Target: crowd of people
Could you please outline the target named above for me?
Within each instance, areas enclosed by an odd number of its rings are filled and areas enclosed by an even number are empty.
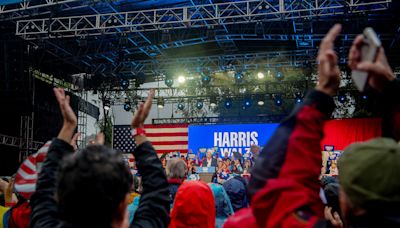
[[[335,108],[333,97],[337,92],[341,80],[338,59],[334,50],[334,42],[340,33],[341,25],[335,25],[321,42],[317,59],[319,76],[318,84],[281,124],[263,150],[251,159],[225,156],[221,158],[214,157],[209,150],[200,164],[191,159],[175,158],[163,163],[158,157],[143,127],[151,107],[154,91],[150,91],[148,98],[145,103],[140,104],[131,124],[136,145],[133,153],[140,178],[132,175],[120,153],[102,145],[104,141],[100,139],[83,149],[76,151],[74,134],[77,126],[77,119],[69,103],[69,98],[62,89],[53,89],[64,119],[63,127],[47,147],[46,157],[37,174],[37,180],[33,194],[29,197],[14,189],[13,179],[0,180],[0,226],[5,227],[97,227],[227,227],[400,227],[400,183],[397,178],[400,153],[398,126],[400,118],[400,81],[396,79],[387,61],[383,48],[378,51],[375,62],[361,62],[363,36],[358,36],[351,47],[349,57],[349,68],[369,73],[368,86],[380,101],[384,125],[383,137],[362,143],[356,143],[348,147],[339,159],[339,178],[321,177],[321,154],[320,143],[323,137],[324,124]],[[190,180],[189,176],[196,172],[196,167],[217,167],[216,175],[233,174],[222,182],[206,183],[200,180]],[[247,173],[251,174],[249,180],[242,176]]]

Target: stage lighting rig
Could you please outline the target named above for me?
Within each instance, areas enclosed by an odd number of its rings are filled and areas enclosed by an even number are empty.
[[[264,73],[260,71],[260,72],[257,73],[257,78],[261,80],[265,78],[265,77]]]
[[[168,87],[172,87],[174,83],[174,80],[172,78],[168,77],[166,77],[165,81],[165,85]]]
[[[236,72],[234,76],[235,76],[235,79],[236,83],[242,83],[243,81],[243,77],[244,79],[243,73]]]
[[[342,93],[338,95],[338,101],[343,104],[344,103],[346,102],[347,98],[348,97],[344,94]]]
[[[103,107],[105,111],[107,111],[111,108],[111,104],[110,100],[106,99],[105,99],[103,103]]]
[[[160,97],[157,99],[157,107],[160,109],[164,108],[165,103],[164,98]]]
[[[243,108],[246,109],[250,108],[252,106],[253,102],[252,98],[250,97],[246,97],[244,100],[243,104]]]
[[[231,98],[227,98],[224,102],[224,106],[227,110],[228,109],[232,108],[233,104],[233,100]]]
[[[217,101],[216,97],[211,97],[210,100],[210,106],[213,107],[217,106]]]
[[[127,79],[121,79],[120,84],[120,85],[123,90],[127,90],[129,88],[130,84],[129,80]]]
[[[257,103],[259,106],[263,106],[265,104],[264,97],[263,95],[257,95]]]
[[[186,77],[183,75],[179,75],[177,79],[178,83],[182,84],[186,82]]]
[[[303,102],[303,97],[302,93],[298,92],[296,92],[295,95],[295,103],[298,104]]]
[[[197,100],[196,104],[196,108],[200,110],[201,109],[203,108],[203,101],[201,100]]]
[[[131,110],[131,106],[130,102],[125,102],[124,106],[123,106],[125,111],[129,112]]]
[[[185,106],[183,102],[184,101],[180,101],[177,106],[179,110],[182,110],[180,111],[184,110]]]
[[[283,104],[283,100],[281,96],[282,95],[275,95],[274,97],[274,101],[275,105],[279,107],[280,106]]]
[[[204,73],[201,73],[201,81],[203,85],[208,85],[210,83],[211,79],[210,75],[206,73],[202,72]]]

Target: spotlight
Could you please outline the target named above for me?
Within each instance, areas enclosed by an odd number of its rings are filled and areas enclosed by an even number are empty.
[[[298,104],[303,102],[303,96],[300,92],[296,92],[295,95],[295,103]]]
[[[217,101],[216,97],[211,97],[210,100],[210,105],[211,107],[215,107],[217,105]]]
[[[157,100],[157,107],[160,109],[164,108],[165,103],[163,98],[161,97],[160,96]]]
[[[120,83],[120,85],[123,90],[127,90],[129,87],[130,83],[128,79],[122,79]]]
[[[181,75],[179,76],[178,77],[178,82],[182,84],[185,83],[186,79],[185,76]]]
[[[110,101],[108,100],[104,100],[103,105],[104,110],[108,111],[110,109],[111,105]]]
[[[251,107],[253,102],[251,98],[250,97],[246,97],[248,98],[245,98],[243,103],[243,107],[246,109]]]
[[[276,106],[281,106],[283,104],[283,100],[282,100],[281,96],[277,95],[279,96],[275,96],[274,102]]]
[[[226,109],[229,109],[233,106],[233,102],[231,98],[229,98],[225,100],[224,105]]]
[[[362,94],[361,98],[364,100],[368,100],[368,95],[364,94]]]
[[[264,79],[265,76],[263,72],[258,72],[257,76],[259,80],[260,79]]]
[[[257,98],[257,103],[260,107],[261,106],[265,104],[264,100],[264,96],[260,95],[258,95]]]
[[[125,102],[124,106],[123,106],[125,111],[127,111],[127,112],[131,110],[131,104],[129,102]]]
[[[199,110],[203,108],[203,101],[201,100],[197,100],[196,106],[197,110],[198,108]]]
[[[182,111],[183,109],[184,111],[185,105],[181,102],[179,103],[178,104],[178,109]]]
[[[241,73],[235,73],[235,79],[237,83],[241,83],[243,80],[243,74]]]
[[[279,69],[276,73],[276,79],[278,80],[282,80],[283,78],[283,74]]]
[[[168,87],[172,87],[173,83],[174,83],[173,79],[168,77],[168,78],[165,79],[165,83]]]
[[[338,97],[338,101],[343,104],[344,103],[346,102],[347,98],[345,94],[339,94]]]
[[[208,85],[210,83],[211,79],[211,78],[208,74],[202,73],[201,76],[201,80],[203,85]]]

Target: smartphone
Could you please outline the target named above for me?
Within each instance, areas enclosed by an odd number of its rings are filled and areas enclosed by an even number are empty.
[[[361,50],[361,61],[375,61],[377,51],[381,46],[381,42],[373,29],[369,27],[368,27],[364,29],[363,33],[364,39],[364,43]],[[357,88],[360,92],[364,92],[368,79],[368,73],[366,72],[354,70],[352,72],[352,78]]]

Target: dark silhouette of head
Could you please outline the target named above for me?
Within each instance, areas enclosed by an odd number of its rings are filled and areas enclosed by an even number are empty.
[[[104,146],[96,145],[91,145],[66,158],[63,162],[58,174],[57,196],[61,218],[67,222],[73,224],[86,227],[110,227],[114,220],[122,219],[124,206],[120,206],[125,202],[133,181],[131,174],[122,157],[122,154],[116,152]]]

